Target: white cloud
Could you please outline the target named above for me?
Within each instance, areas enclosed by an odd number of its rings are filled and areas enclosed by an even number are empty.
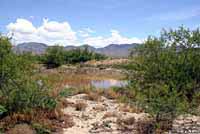
[[[7,29],[9,32],[14,34],[13,37],[16,43],[16,44],[24,42],[28,42],[33,41],[39,42],[46,43],[50,45],[58,44],[65,45],[72,45],[77,43],[76,32],[74,32],[68,22],[64,22],[48,21],[48,19],[43,19],[43,24],[39,27],[34,27],[32,23],[32,22],[29,21],[25,19],[16,19],[18,20],[14,23],[11,23],[7,25]]]
[[[96,37],[89,37],[84,40],[83,43],[86,44],[92,45],[96,47],[102,47],[106,46],[110,44],[126,44],[137,43],[141,43],[142,41],[140,39],[136,38],[131,38],[125,37],[121,35],[120,35],[119,31],[115,30],[111,30],[110,33],[111,31],[111,35],[108,37],[107,38],[105,37],[100,36]]]
[[[82,31],[78,31],[78,35],[81,37],[86,38],[84,37],[89,37],[90,35],[90,34],[86,32],[81,30]]]
[[[137,43],[141,43],[141,40],[137,38],[130,38],[123,36],[116,30],[112,30],[110,31],[110,35],[108,37],[98,36],[94,36],[95,31],[90,28],[84,28],[76,32],[72,29],[69,23],[65,21],[65,22],[50,21],[47,19],[43,19],[43,22],[41,26],[37,27],[34,26],[31,21],[24,19],[20,18],[16,20],[16,22],[8,24],[7,27],[8,33],[9,35],[13,35],[13,42],[16,44],[26,42],[38,42],[45,43],[49,45],[53,45],[58,44],[66,46],[67,45],[72,45],[79,46],[77,45],[87,44],[91,45],[95,47],[103,47],[110,44],[122,44]]]
[[[91,34],[95,33],[95,31],[88,27],[89,28],[83,28],[83,29],[78,31],[78,35],[81,37],[87,37],[91,36]]]
[[[17,19],[16,23],[11,23],[7,25],[7,29],[18,33],[27,34],[31,34],[36,32],[37,31],[35,27],[34,27],[32,23],[27,20],[23,19]]]

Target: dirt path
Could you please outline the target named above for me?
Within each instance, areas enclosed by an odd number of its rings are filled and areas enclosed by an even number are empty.
[[[137,133],[141,130],[138,129],[138,122],[145,121],[149,120],[148,115],[144,113],[137,113],[125,112],[125,106],[126,105],[117,103],[115,100],[108,99],[104,97],[100,97],[100,101],[89,100],[86,94],[79,94],[66,99],[68,102],[72,104],[72,105],[64,109],[64,113],[71,115],[75,124],[73,127],[64,130],[64,134],[89,134],[93,133],[100,134],[119,134],[123,133],[128,134]]]

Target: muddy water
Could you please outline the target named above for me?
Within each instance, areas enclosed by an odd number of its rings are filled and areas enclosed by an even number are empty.
[[[112,87],[123,87],[129,84],[128,83],[128,82],[124,80],[107,79],[105,79],[101,80],[103,79],[99,80],[88,80],[86,81],[84,80],[80,82],[76,83],[76,82],[72,84],[71,82],[71,84],[69,83],[65,86],[70,87],[78,87],[76,88],[85,87],[91,87],[99,89],[108,89]]]
[[[127,85],[129,83],[127,81],[117,80],[111,79],[107,79],[105,80],[93,80],[91,81],[91,85],[96,88],[107,89],[113,87],[123,87]]]
[[[121,70],[110,68],[103,69],[92,67],[83,67],[79,68],[75,67],[69,67],[65,66],[67,67],[61,69],[59,73],[63,74],[64,82],[66,86],[79,88],[90,87],[105,89],[107,89],[111,87],[123,87],[127,85],[128,83],[129,82],[125,81],[127,72],[125,70]]]

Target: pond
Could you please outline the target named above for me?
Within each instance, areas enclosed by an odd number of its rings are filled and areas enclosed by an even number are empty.
[[[99,89],[108,89],[112,87],[124,87],[129,84],[128,83],[128,82],[124,80],[107,79],[102,79],[104,80],[82,80],[78,82],[70,83],[72,84],[68,83],[67,83],[66,87],[74,87],[78,88],[87,87],[93,87]]]
[[[104,80],[93,80],[91,81],[91,85],[96,88],[105,89],[107,89],[113,87],[123,87],[127,85],[129,83],[127,81],[117,80],[111,79],[108,79]]]

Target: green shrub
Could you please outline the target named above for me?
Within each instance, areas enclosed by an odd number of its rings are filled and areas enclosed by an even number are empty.
[[[41,98],[39,105],[40,107],[45,108],[52,110],[56,107],[57,103],[55,99],[51,97],[47,96],[45,96]]]
[[[146,42],[137,49],[137,56],[133,56],[132,69],[132,75],[130,75],[131,82],[131,87],[135,90],[137,99],[144,108],[149,112],[156,116],[158,121],[167,118],[173,119],[175,117],[179,114],[183,113],[194,112],[199,105],[200,93],[200,47],[200,33],[199,29],[191,31],[182,27],[178,28],[180,29],[167,31],[165,30],[163,31],[160,38],[149,37]]]
[[[32,126],[35,130],[36,130],[37,134],[49,134],[52,132],[50,130],[46,128],[42,125],[37,123],[33,123]]]
[[[7,112],[7,108],[6,110],[5,107],[1,105],[0,106],[0,117],[3,113]]]
[[[87,47],[83,49],[79,49],[67,50],[69,51],[65,50],[64,51],[64,47],[56,46],[55,46],[47,49],[46,54],[42,56],[37,56],[37,59],[45,64],[49,67],[56,67],[60,66],[64,64],[73,64],[82,63],[91,60],[101,60],[106,58],[105,56],[94,52],[89,51]]]
[[[42,87],[35,81],[32,78],[35,69],[33,65],[33,62],[28,55],[24,54],[25,55],[17,55],[13,53],[11,49],[11,45],[8,38],[0,36],[0,99],[1,113],[11,114],[15,112],[28,112],[32,110],[34,108],[51,108],[55,107],[55,103],[53,98],[48,95],[48,91],[44,88]],[[44,100],[43,98],[48,98]]]
[[[81,63],[91,60],[101,60],[107,58],[104,55],[89,51],[87,47],[83,49],[78,49],[70,50],[65,52],[65,63],[68,64],[72,64]]]
[[[64,47],[59,46],[55,46],[53,47],[49,47],[46,52],[44,60],[44,63],[49,67],[57,67],[65,63],[65,54]]]
[[[62,90],[59,94],[60,97],[68,97],[72,95],[73,95],[76,90],[77,89],[71,88],[66,88]]]

